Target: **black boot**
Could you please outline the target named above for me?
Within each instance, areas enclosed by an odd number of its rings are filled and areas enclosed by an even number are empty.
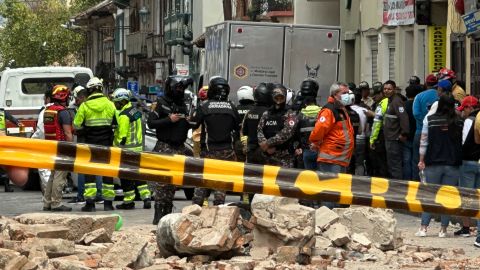
[[[104,211],[113,211],[114,209],[112,201],[104,200]]]
[[[93,200],[87,199],[86,202],[85,207],[84,205],[81,209],[82,212],[94,212],[96,211],[95,206],[95,201]]]
[[[5,192],[14,192],[14,189],[10,186],[10,182],[9,179],[6,179],[4,183]]]
[[[151,199],[147,198],[149,199],[146,199],[144,200],[144,204],[143,208],[146,209],[151,209]]]
[[[117,209],[120,210],[131,210],[135,209],[135,203],[133,202],[124,202],[124,203],[117,205],[116,206]]]
[[[154,207],[155,212],[154,213],[154,218],[152,224],[157,226],[160,220],[163,216],[163,209],[164,205],[158,202],[155,202]]]

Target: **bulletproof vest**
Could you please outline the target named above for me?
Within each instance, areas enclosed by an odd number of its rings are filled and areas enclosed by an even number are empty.
[[[465,141],[462,148],[463,160],[474,161],[478,161],[480,158],[480,144],[475,143],[474,133],[475,119],[475,118],[479,111],[475,111],[467,118],[473,120],[472,125],[468,133]]]
[[[253,108],[249,111],[244,120],[243,124],[245,128],[243,130],[247,130],[247,134],[244,134],[249,137],[248,138],[248,143],[249,147],[258,147],[257,129],[259,121],[263,114],[268,108],[269,107],[263,106],[253,106]]]
[[[309,137],[315,126],[317,118],[317,116],[311,117],[306,116],[302,113],[300,116],[298,126],[299,127],[300,139],[303,147],[308,145],[309,143]]]
[[[216,114],[226,114],[230,115],[235,118],[234,107],[232,103],[227,101],[215,101],[211,100],[213,101],[207,101],[206,107],[205,105],[204,107],[204,111],[205,117]]]
[[[354,130],[355,138],[358,133],[358,131],[360,127],[360,117],[357,112],[356,112],[348,106],[346,108],[352,125]]]
[[[276,111],[270,110],[268,112],[266,120],[265,118],[265,123],[263,128],[263,132],[266,139],[268,139],[275,136],[278,132],[282,130],[284,127],[285,118],[287,114],[287,109],[283,109],[285,110],[280,110]],[[285,144],[274,146],[278,149],[283,150],[287,149],[290,144],[290,140],[284,143]]]
[[[249,104],[247,105],[238,105],[237,107],[237,111],[239,115],[240,119],[240,124],[244,119],[245,115],[255,106],[253,104]]]

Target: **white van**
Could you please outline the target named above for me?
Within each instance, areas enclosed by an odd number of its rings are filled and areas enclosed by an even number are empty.
[[[55,85],[60,84],[66,85],[71,88],[74,83],[85,85],[93,75],[92,71],[88,68],[82,67],[30,67],[24,68],[7,69],[0,73],[0,108],[3,108],[22,122],[25,126],[25,133],[33,132],[36,125],[39,110],[44,104],[44,93]],[[14,135],[19,133],[19,129],[11,123],[7,123],[7,134]]]

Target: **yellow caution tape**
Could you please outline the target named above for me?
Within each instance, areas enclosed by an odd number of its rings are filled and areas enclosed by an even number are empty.
[[[480,218],[480,201],[479,190],[406,181],[393,180],[382,178],[354,176],[346,174],[336,174],[283,168],[209,159],[201,159],[177,155],[163,155],[145,152],[141,153],[131,152],[118,148],[11,137],[0,137],[0,164],[12,166],[70,171],[79,173],[167,183],[181,186],[202,187],[236,192],[257,193],[288,197],[335,202],[342,204],[352,204],[384,208],[402,209],[414,212],[427,212],[475,217]]]

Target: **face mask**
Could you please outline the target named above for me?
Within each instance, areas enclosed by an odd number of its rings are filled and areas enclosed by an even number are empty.
[[[341,98],[340,102],[345,106],[351,105],[352,101],[351,97],[350,99],[350,95],[349,93],[345,93],[340,96]]]

